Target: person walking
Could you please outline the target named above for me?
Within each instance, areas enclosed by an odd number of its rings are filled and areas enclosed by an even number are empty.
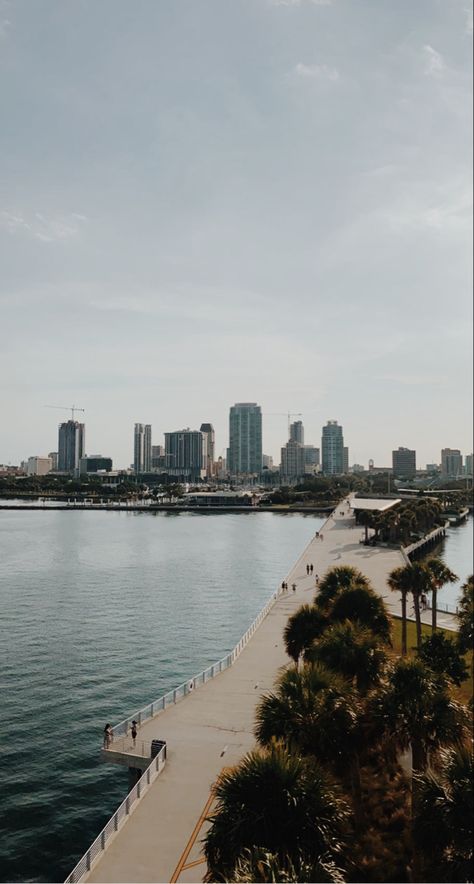
[[[312,562],[310,565],[310,572],[312,575],[314,568]]]
[[[108,750],[113,740],[113,732],[110,723],[107,723],[104,728],[103,743],[103,748]]]
[[[292,587],[293,592],[296,592],[296,584],[294,583],[293,582]]]
[[[310,567],[307,563],[306,568],[306,572],[308,576],[310,572]]]
[[[136,720],[133,720],[132,723],[131,733],[132,739],[132,744],[134,748],[136,746],[137,730],[137,724]]]

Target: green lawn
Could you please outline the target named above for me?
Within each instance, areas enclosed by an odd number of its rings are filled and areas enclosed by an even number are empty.
[[[472,664],[472,651],[466,655],[466,664],[471,674],[469,678],[458,688],[453,689],[454,694],[457,699],[464,703],[468,703],[471,699],[473,695]],[[392,628],[393,653],[397,655],[401,655],[401,619],[393,617],[392,620],[393,627]],[[407,644],[409,656],[414,656],[416,649],[416,625],[414,621],[407,621]],[[422,623],[422,637],[431,635],[431,626]],[[444,630],[448,636],[452,637],[453,633],[449,630]]]

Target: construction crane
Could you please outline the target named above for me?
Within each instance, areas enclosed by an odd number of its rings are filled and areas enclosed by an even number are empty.
[[[274,415],[283,416],[287,417],[288,423],[288,438],[289,440],[290,436],[291,419],[298,416],[303,416],[302,413],[293,413],[288,412],[284,413],[265,413],[272,416]]]
[[[72,415],[71,419],[74,420],[74,412],[77,411],[85,412],[84,408],[77,407],[76,405],[68,406],[63,406],[45,405],[44,407],[63,410],[71,410]]]

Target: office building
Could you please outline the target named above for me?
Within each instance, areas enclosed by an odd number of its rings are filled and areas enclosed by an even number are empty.
[[[291,438],[281,450],[281,464],[280,473],[282,482],[294,482],[305,475],[305,449],[303,445]]]
[[[200,431],[206,436],[207,454],[206,470],[207,478],[209,479],[213,477],[215,473],[215,432],[212,423],[201,423]]]
[[[392,471],[394,476],[407,479],[415,477],[416,473],[416,451],[403,447],[399,447],[398,449],[392,451]]]
[[[207,435],[199,431],[193,431],[188,428],[180,431],[165,433],[165,452],[166,470],[169,475],[175,476],[183,481],[196,481],[205,477],[207,465]]]
[[[349,471],[349,448],[346,446],[344,446],[343,451],[343,471],[346,475]]]
[[[320,449],[310,444],[304,445],[305,457],[305,465],[309,467],[316,467],[320,465]]]
[[[49,452],[48,455],[52,462],[52,465],[51,470],[55,472],[58,468],[58,452]]]
[[[134,427],[134,459],[133,466],[135,473],[145,473],[151,471],[152,461],[152,429],[151,425],[145,425],[141,423],[136,423]]]
[[[164,446],[160,445],[152,445],[151,454],[151,471],[157,471],[164,470],[166,465],[165,452]]]
[[[460,449],[454,449],[446,448],[441,451],[441,473],[444,478],[457,478],[461,476],[463,471],[462,456]]]
[[[58,444],[58,470],[61,472],[70,472],[79,473],[79,469],[80,459],[84,456],[85,448],[85,425],[73,420],[69,420],[59,425]]]
[[[344,447],[343,428],[334,420],[329,420],[322,430],[322,470],[325,475],[335,475],[344,473]]]
[[[52,470],[52,461],[51,457],[33,456],[28,458],[27,467],[27,475],[31,476],[33,475],[38,476],[45,475]]]
[[[304,446],[304,429],[302,421],[296,421],[290,424],[290,432],[289,439],[298,443]]]
[[[111,457],[105,457],[101,455],[92,455],[81,458],[80,463],[80,474],[85,475],[91,473],[105,472],[108,473],[113,470],[113,465]]]
[[[474,455],[472,453],[470,454],[465,456],[465,460],[464,471],[465,476],[472,477],[473,475],[473,459]]]
[[[237,403],[230,408],[229,423],[229,444],[227,461],[229,473],[233,475],[246,474],[259,474],[262,469],[262,415],[260,406],[255,403]]]

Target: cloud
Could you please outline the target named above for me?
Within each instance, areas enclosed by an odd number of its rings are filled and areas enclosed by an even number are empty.
[[[432,77],[440,76],[444,73],[446,66],[443,56],[427,43],[423,47],[424,73],[428,76],[434,76]]]
[[[309,65],[302,63],[298,63],[294,70],[297,76],[304,78],[320,79],[324,79],[335,82],[339,79],[339,73],[337,69],[324,64],[317,64]]]
[[[64,216],[49,218],[39,212],[35,212],[28,220],[22,215],[3,210],[0,214],[0,226],[12,235],[21,234],[27,234],[43,242],[49,243],[68,239],[77,235],[80,231],[80,227],[88,218],[84,215],[74,212]]]

